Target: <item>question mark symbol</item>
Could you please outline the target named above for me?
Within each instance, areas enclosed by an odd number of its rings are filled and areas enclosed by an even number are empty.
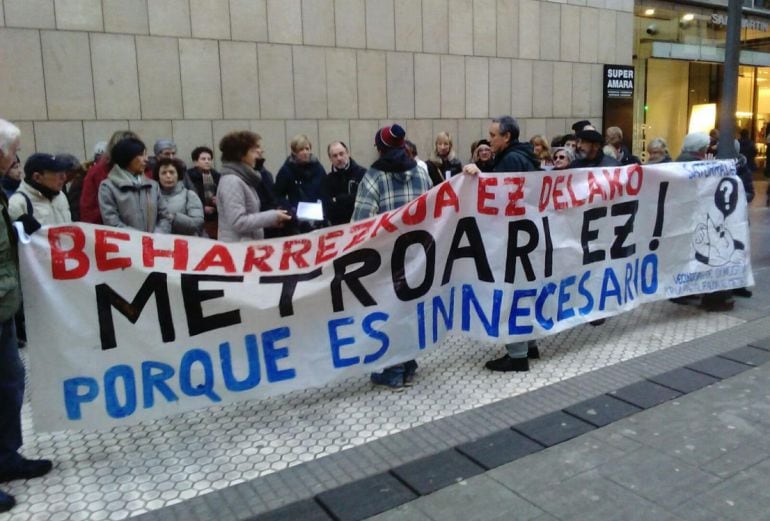
[[[731,208],[730,200],[730,196],[733,190],[732,186],[729,184],[725,184],[721,187],[721,191],[723,195],[724,205],[725,212],[729,212]]]
[[[737,181],[732,178],[723,178],[720,182],[715,193],[715,204],[725,218],[729,215],[736,209],[738,192]]]

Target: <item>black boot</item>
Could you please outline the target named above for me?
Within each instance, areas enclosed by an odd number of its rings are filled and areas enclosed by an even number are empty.
[[[500,358],[486,362],[485,367],[490,370],[501,372],[524,372],[529,371],[529,363],[527,358],[512,358],[506,354]]]

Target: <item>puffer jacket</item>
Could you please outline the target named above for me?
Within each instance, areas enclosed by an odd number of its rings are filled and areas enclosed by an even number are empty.
[[[131,228],[146,232],[171,233],[171,222],[167,219],[164,204],[160,199],[159,188],[157,182],[142,175],[136,176],[114,164],[107,178],[99,185],[99,207],[104,225],[122,228]]]
[[[60,192],[51,199],[45,196],[42,192],[25,181],[21,183],[17,191],[9,200],[9,206],[8,211],[11,219],[16,220],[21,216],[28,213],[27,196],[32,206],[32,217],[42,225],[58,225],[70,223],[72,219],[69,204],[66,196],[64,192]]]
[[[160,193],[160,197],[166,212],[165,217],[171,221],[171,232],[175,234],[198,236],[206,236],[203,232],[204,214],[202,201],[194,191],[185,188],[183,182],[180,181],[172,188],[168,190],[161,188]]]
[[[10,217],[8,213],[8,201],[4,192],[0,191],[0,210],[2,214],[0,221],[0,322],[5,322],[14,316],[19,308],[21,300],[18,272],[15,235],[12,230]]]
[[[264,228],[276,226],[278,222],[278,210],[261,211],[261,202],[255,186],[262,182],[260,174],[242,163],[223,163],[217,193],[218,227],[218,240],[226,242],[234,242],[264,239]],[[252,185],[246,183],[243,178],[253,179]]]

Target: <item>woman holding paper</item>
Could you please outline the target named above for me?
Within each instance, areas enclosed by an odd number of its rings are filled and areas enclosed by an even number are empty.
[[[219,143],[221,154],[222,164],[220,181],[217,189],[218,239],[225,242],[234,242],[264,239],[264,228],[279,227],[291,219],[290,215],[281,209],[261,211],[260,192],[265,190],[261,176],[254,168],[256,162],[262,155],[261,138],[258,134],[248,131],[236,131],[225,135]]]

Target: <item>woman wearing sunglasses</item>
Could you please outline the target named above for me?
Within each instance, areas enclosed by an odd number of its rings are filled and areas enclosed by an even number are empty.
[[[565,147],[555,148],[552,154],[553,170],[564,170],[568,168],[575,158],[574,152],[569,148]]]

